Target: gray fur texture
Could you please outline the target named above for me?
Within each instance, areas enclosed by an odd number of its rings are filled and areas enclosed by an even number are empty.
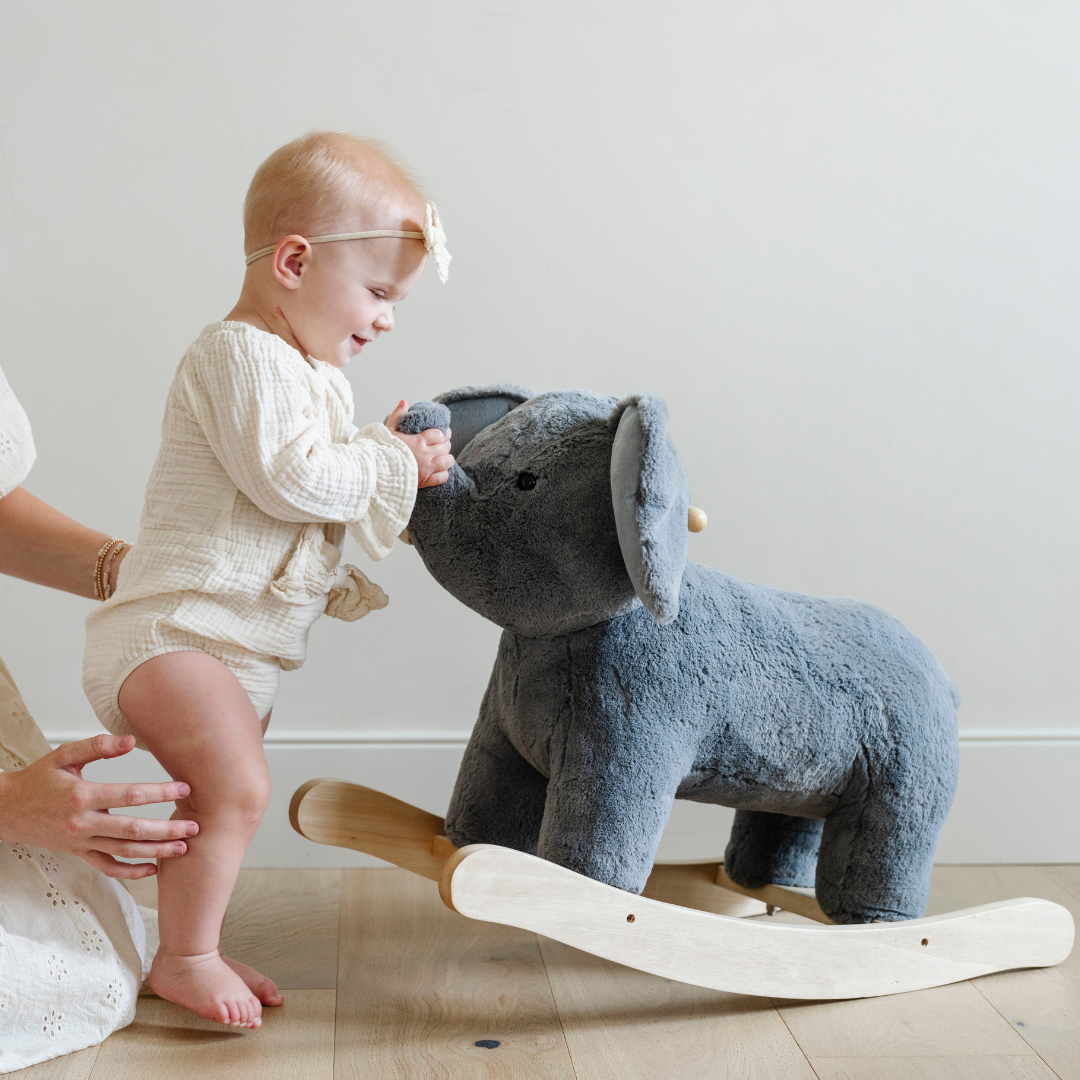
[[[749,888],[772,883],[815,887],[820,905],[835,922],[918,918],[926,908],[932,856],[956,786],[958,762],[955,689],[931,653],[900,624],[878,608],[849,599],[812,597],[745,582],[686,560],[688,483],[667,427],[667,407],[653,394],[619,400],[585,390],[532,395],[518,386],[468,387],[416,405],[403,419],[404,430],[452,426],[457,460],[447,484],[419,491],[409,536],[432,575],[463,603],[504,628],[496,662],[461,769],[446,821],[454,844],[493,843],[527,851],[624,890],[642,890],[675,798],[722,804],[738,811],[724,861],[730,878]]]

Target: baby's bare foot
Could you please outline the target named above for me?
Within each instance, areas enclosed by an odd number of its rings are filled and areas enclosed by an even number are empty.
[[[224,962],[241,977],[250,990],[257,996],[263,1006],[279,1006],[283,1004],[284,998],[273,981],[256,970],[227,956],[221,955]]]
[[[261,1005],[241,976],[233,970],[217,952],[191,956],[166,953],[159,950],[154,959],[149,978],[150,987],[161,997],[179,1004],[208,1019],[227,1025],[255,1028],[261,1026]]]

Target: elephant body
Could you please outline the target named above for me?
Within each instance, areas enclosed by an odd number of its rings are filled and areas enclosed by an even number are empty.
[[[616,400],[576,391],[522,398],[498,387],[447,394],[456,439],[468,439],[448,484],[420,492],[408,533],[432,573],[461,600],[505,627],[493,671],[447,815],[447,832],[454,844],[491,843],[522,849],[629,892],[642,890],[675,797],[725,805],[738,811],[724,862],[730,878],[743,885],[815,885],[822,909],[838,923],[918,917],[925,908],[937,836],[951,803],[958,771],[954,689],[932,654],[896,621],[876,607],[850,600],[807,596],[751,584],[685,560],[686,484],[658,399]],[[413,425],[448,422],[436,405],[416,406]],[[491,419],[496,390],[507,404]]]

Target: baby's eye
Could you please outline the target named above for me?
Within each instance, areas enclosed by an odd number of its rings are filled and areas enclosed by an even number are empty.
[[[517,486],[520,490],[529,491],[534,489],[538,480],[537,476],[528,471],[524,471],[519,474],[517,478]]]
[[[382,300],[386,298],[386,294],[379,290],[369,290],[376,298]]]

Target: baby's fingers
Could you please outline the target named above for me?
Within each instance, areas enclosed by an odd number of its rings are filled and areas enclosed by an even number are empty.
[[[421,434],[422,439],[426,444],[446,443],[448,449],[450,436],[449,429],[445,435],[441,428],[433,427],[424,430]]]
[[[401,417],[408,409],[408,405],[405,399],[401,399],[398,404],[387,418],[384,425],[391,431],[396,431]]]
[[[448,481],[449,477],[449,472],[443,471],[436,473],[431,473],[428,477],[419,487],[424,488],[438,486]]]

